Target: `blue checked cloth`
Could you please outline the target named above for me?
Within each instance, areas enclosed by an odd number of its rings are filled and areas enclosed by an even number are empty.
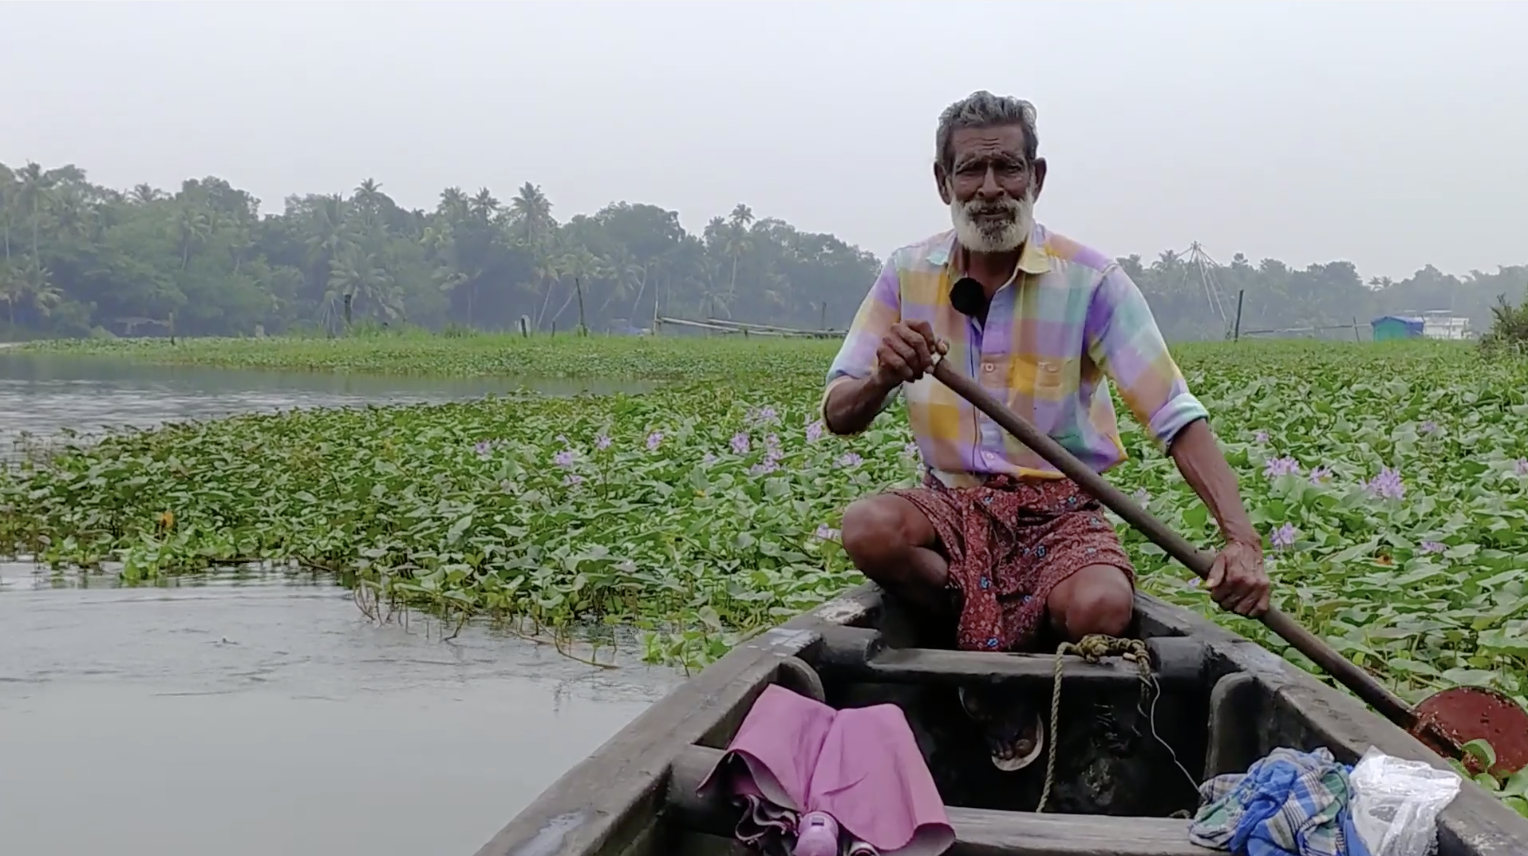
[[[1353,829],[1348,811],[1350,766],[1337,762],[1325,747],[1308,753],[1280,747],[1252,765],[1247,773],[1216,776],[1199,787],[1201,806],[1189,829],[1190,840],[1196,845],[1230,852],[1235,856],[1369,856]]]

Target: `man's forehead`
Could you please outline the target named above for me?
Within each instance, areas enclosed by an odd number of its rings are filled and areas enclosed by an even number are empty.
[[[1025,136],[1022,126],[1015,124],[978,128],[962,128],[955,131],[951,138],[951,144],[957,160],[965,160],[974,157],[989,157],[999,154],[1012,154],[1022,156],[1025,146]]]

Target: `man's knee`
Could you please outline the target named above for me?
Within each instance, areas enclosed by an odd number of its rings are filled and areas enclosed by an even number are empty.
[[[858,568],[873,578],[887,563],[899,561],[909,547],[922,546],[917,524],[923,521],[911,519],[912,514],[921,517],[921,513],[907,500],[891,495],[878,495],[858,499],[845,508],[841,528],[841,543],[846,553]]]
[[[1133,617],[1134,593],[1127,576],[1121,569],[1109,566],[1089,566],[1078,571],[1053,590],[1047,604],[1054,622],[1070,639],[1075,640],[1089,634],[1120,636],[1127,632]]]

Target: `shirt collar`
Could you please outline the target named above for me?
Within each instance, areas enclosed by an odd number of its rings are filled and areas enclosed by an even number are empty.
[[[1050,258],[1046,248],[1046,235],[1044,227],[1036,223],[1024,245],[1016,269],[1030,275],[1039,275],[1049,272],[1051,268]],[[956,238],[954,230],[949,230],[927,256],[929,263],[946,268],[958,259],[956,248]]]

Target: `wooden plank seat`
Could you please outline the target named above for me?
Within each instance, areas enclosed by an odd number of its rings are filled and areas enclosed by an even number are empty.
[[[986,684],[1052,685],[1056,658],[1053,654],[1020,654],[936,649],[887,647],[878,630],[850,627],[825,627],[813,661],[825,679],[879,683]],[[1203,685],[1207,648],[1195,638],[1167,636],[1149,639],[1146,644],[1152,655],[1156,680],[1164,690]],[[1063,655],[1063,676],[1067,687],[1117,687],[1127,689],[1138,687],[1141,678],[1135,663],[1114,656],[1093,664],[1076,655]]]

